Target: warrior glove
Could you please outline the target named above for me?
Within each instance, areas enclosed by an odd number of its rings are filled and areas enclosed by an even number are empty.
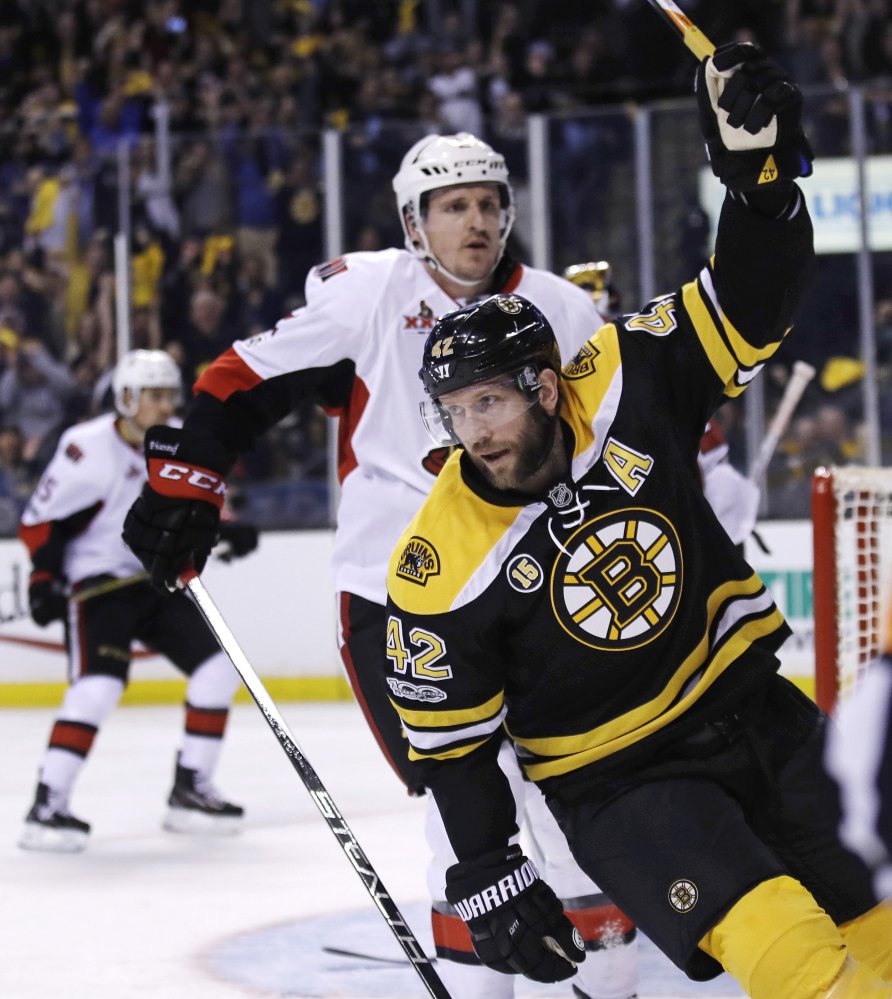
[[[713,172],[729,190],[739,192],[761,190],[811,174],[814,155],[801,124],[803,101],[801,92],[780,67],[757,47],[748,43],[733,43],[717,48],[713,57],[704,59],[698,67],[695,86],[699,107],[700,122]]]
[[[32,620],[38,625],[43,627],[56,620],[64,620],[67,613],[67,599],[62,582],[56,578],[46,573],[34,573],[31,577],[28,592],[29,609]]]
[[[150,428],[145,437],[145,452],[148,471],[148,481],[127,515],[124,524],[123,539],[142,563],[153,585],[162,591],[175,589],[178,576],[190,563],[198,573],[203,569],[211,550],[218,539],[220,514],[225,495],[225,475],[231,463],[226,451],[215,441],[197,437],[184,429],[162,425]]]
[[[522,974],[535,981],[554,982],[565,980],[575,974],[577,964],[585,959],[584,945],[580,934],[564,913],[562,905],[550,887],[540,879],[533,863],[522,854],[517,845],[487,853],[477,860],[454,864],[447,872],[446,897],[467,924],[476,954],[482,963],[493,970],[509,974]]]

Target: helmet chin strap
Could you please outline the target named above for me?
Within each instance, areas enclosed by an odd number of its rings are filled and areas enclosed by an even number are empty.
[[[419,238],[415,240],[407,239],[407,244],[412,252],[430,266],[434,271],[442,274],[449,280],[463,287],[472,288],[489,279],[495,271],[504,253],[504,241],[500,241],[500,251],[497,259],[490,270],[482,278],[468,280],[460,277],[448,270],[432,251],[426,232],[421,224],[415,221],[414,226]]]
[[[498,264],[498,260],[483,278],[470,280],[461,278],[450,271],[444,266],[432,252],[429,251],[424,254],[423,259],[433,270],[444,275],[449,280],[461,286],[470,288],[478,285],[487,279],[492,276]]]

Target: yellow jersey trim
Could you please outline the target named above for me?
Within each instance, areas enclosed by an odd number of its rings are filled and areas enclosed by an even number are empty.
[[[574,458],[586,452],[596,443],[594,427],[612,385],[616,373],[621,367],[621,354],[617,327],[613,323],[601,327],[585,346],[591,353],[584,375],[574,374],[566,379],[570,384],[570,391],[564,391],[561,415],[570,425],[575,437],[575,451]],[[576,370],[572,361],[564,367],[565,372]],[[599,451],[605,441],[598,441]]]
[[[401,537],[393,554],[388,571],[388,592],[398,608],[412,614],[434,614],[448,611],[461,591],[486,560],[487,556],[511,528],[525,508],[517,506],[503,507],[489,504],[463,485],[460,467],[460,452],[455,452],[445,464],[433,488],[430,499],[424,505]],[[413,538],[421,539],[437,554],[438,572],[425,578],[422,584],[406,577],[399,571],[403,554]],[[463,540],[459,549],[453,542],[457,536]]]
[[[708,360],[724,386],[727,395],[740,394],[742,388],[735,392],[734,378],[739,366],[724,340],[701,296],[696,281],[684,285],[682,292],[684,306],[695,328]]]
[[[529,765],[528,774],[533,779],[570,771],[625,747],[657,730],[673,719],[697,699],[715,678],[714,665],[723,657],[728,646],[733,646],[736,636],[728,641],[692,692],[676,704],[670,707],[684,686],[709,658],[709,634],[718,611],[730,598],[754,596],[763,586],[757,574],[744,581],[729,581],[712,592],[707,603],[707,622],[703,636],[658,696],[646,703],[588,732],[567,736],[525,739],[512,735],[516,742],[534,755],[559,758],[546,763]],[[757,638],[779,628],[784,621],[779,611],[773,607],[766,615],[743,626],[736,634],[746,636],[745,647]],[[764,621],[770,624],[764,631],[751,632],[751,627]]]
[[[504,692],[500,691],[497,695],[480,705],[474,707],[449,711],[421,711],[404,708],[391,698],[392,704],[404,722],[412,728],[421,729],[465,726],[477,724],[497,715],[502,708],[504,701]],[[459,738],[461,733],[456,733]]]
[[[468,755],[486,743],[489,737],[465,746],[457,747],[444,752],[438,751],[427,753],[418,752],[410,743],[409,753],[408,754],[410,761],[420,761],[434,758],[442,760],[445,759],[455,759]]]

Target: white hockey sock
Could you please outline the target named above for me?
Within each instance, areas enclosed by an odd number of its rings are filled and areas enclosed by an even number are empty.
[[[75,780],[89,753],[95,736],[104,721],[117,705],[123,692],[124,684],[120,679],[103,675],[90,675],[77,680],[68,689],[50,735],[49,745],[40,768],[40,780],[67,799]]]
[[[197,771],[209,779],[216,767],[222,747],[222,739],[228,716],[229,706],[241,679],[225,655],[220,652],[213,655],[198,667],[189,679],[187,690],[185,729],[179,759],[180,766]]]

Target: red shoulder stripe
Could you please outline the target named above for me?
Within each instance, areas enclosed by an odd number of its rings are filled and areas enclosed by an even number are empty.
[[[204,370],[193,386],[193,395],[203,391],[224,403],[233,393],[251,390],[264,380],[247,365],[231,346]]]

